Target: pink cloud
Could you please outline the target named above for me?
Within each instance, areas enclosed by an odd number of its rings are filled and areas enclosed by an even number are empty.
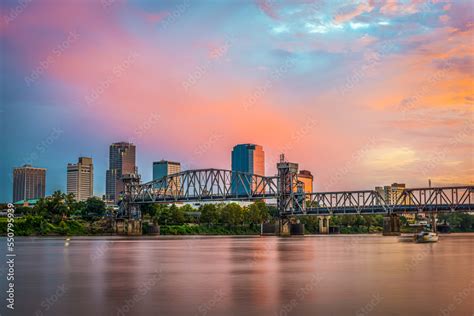
[[[276,12],[275,5],[276,5],[275,1],[269,0],[256,0],[258,6],[265,14],[273,19],[278,20],[279,18],[278,14]]]
[[[371,12],[374,8],[374,6],[370,3],[372,2],[365,2],[361,3],[352,10],[350,11],[340,12],[336,15],[334,19],[336,23],[341,23],[349,21],[358,16],[362,14],[367,12]]]
[[[443,22],[441,23],[446,24],[450,19],[451,18],[447,15],[443,15],[439,17],[440,22]]]
[[[423,4],[419,1],[415,1],[406,3],[402,3],[397,1],[387,1],[380,9],[380,13],[387,15],[406,15],[413,14],[419,11],[419,6]]]

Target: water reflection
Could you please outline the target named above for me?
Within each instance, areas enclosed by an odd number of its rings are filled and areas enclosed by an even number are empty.
[[[23,315],[34,315],[38,312],[48,315],[252,315],[346,315],[363,314],[379,315],[396,314],[445,315],[447,310],[451,315],[472,315],[474,308],[473,256],[474,236],[465,235],[444,237],[436,244],[401,243],[394,237],[368,236],[345,236],[282,238],[251,238],[135,239],[72,238],[67,246],[62,238],[37,239],[33,238],[17,239],[16,286],[16,313]],[[63,284],[65,288],[64,294],[56,295]],[[2,286],[6,289],[6,279],[2,278]],[[2,252],[5,248],[5,239],[2,239]]]

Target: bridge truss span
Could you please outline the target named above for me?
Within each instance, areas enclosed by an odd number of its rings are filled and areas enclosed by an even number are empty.
[[[241,172],[233,172],[228,170],[218,169],[202,169],[198,170],[190,170],[167,176],[161,179],[142,184],[129,187],[129,201],[132,203],[167,203],[193,201],[202,201],[251,200],[271,198],[276,198],[277,194],[277,182],[276,177],[267,177]]]
[[[404,189],[398,196],[395,202],[386,201],[376,190],[334,192],[312,193],[306,194],[306,207],[303,213],[309,214],[320,215],[355,214],[378,214],[426,212],[452,212],[456,211],[467,212],[474,211],[474,186],[458,186],[454,187],[412,188]]]
[[[278,176],[269,177],[241,172],[219,169],[202,169],[185,171],[143,184],[133,177],[126,183],[120,212],[121,216],[130,217],[132,213],[140,214],[140,204],[221,201],[253,201],[263,199],[276,199],[281,218],[302,215],[374,214],[399,214],[409,212],[474,212],[474,186],[418,188],[407,188],[397,193],[396,200],[387,201],[377,190],[344,191],[338,192],[317,192],[309,193],[305,192],[297,176],[297,167],[290,163],[281,163]]]

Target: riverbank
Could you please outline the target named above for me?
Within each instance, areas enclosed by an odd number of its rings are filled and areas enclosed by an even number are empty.
[[[61,221],[58,223],[53,223],[40,216],[28,216],[30,215],[15,219],[15,229],[14,231],[16,236],[115,236],[112,221],[109,219],[104,219],[93,221],[87,221],[80,219],[69,219]],[[197,224],[184,224],[180,225],[160,225],[160,236],[260,236],[260,225],[256,224],[250,225],[219,225]],[[339,232],[340,235],[380,235],[382,231],[382,227],[378,226],[351,226],[347,227],[340,227]],[[7,227],[7,218],[0,218],[0,235],[5,236]],[[311,226],[305,229],[305,235],[318,235],[318,230]],[[407,234],[412,234],[416,231],[414,227],[402,227],[401,232]],[[452,233],[474,232],[474,229],[468,230],[463,230],[456,228],[451,230]],[[144,227],[148,224],[144,223]]]

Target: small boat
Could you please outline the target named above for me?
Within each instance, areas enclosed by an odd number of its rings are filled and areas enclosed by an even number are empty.
[[[415,242],[420,243],[426,243],[433,242],[437,242],[439,237],[437,233],[433,232],[431,232],[421,231],[421,232],[417,234],[414,236]]]

